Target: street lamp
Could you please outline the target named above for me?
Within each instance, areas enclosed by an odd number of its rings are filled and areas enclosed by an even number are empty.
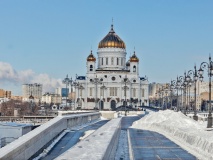
[[[178,92],[179,88],[180,89],[182,89],[182,85],[184,81],[184,77],[183,76],[179,76],[179,78],[177,75],[177,80],[172,80],[171,82],[171,86],[172,90],[176,90],[177,94],[177,103],[176,101],[177,105],[176,103],[177,111],[181,110],[180,109],[178,103],[178,95],[179,97]],[[182,90],[181,90],[181,94],[182,94]]]
[[[78,82],[75,81],[77,80],[73,81],[73,85],[75,89],[75,96],[74,100],[75,98],[74,103],[74,111],[76,108],[76,102],[79,98],[79,89],[80,83]],[[78,87],[78,99],[76,101],[76,90]]]
[[[68,74],[66,77],[62,82],[64,84],[66,84],[66,106],[67,108],[67,103],[68,91],[67,87],[68,87],[70,83],[72,86],[72,78],[68,78]]]
[[[126,75],[124,79],[123,80],[124,85],[125,83],[124,89],[124,93],[125,99],[124,103],[125,111],[125,116],[126,114],[126,104],[127,106],[126,97],[126,92],[128,88],[127,85],[130,81],[129,80]]]
[[[108,89],[107,88],[104,84],[103,82],[103,85],[101,87],[103,98],[103,107],[101,102],[100,109],[101,111],[104,107],[104,101],[105,103],[104,94],[104,90]]]
[[[179,85],[178,78],[177,76],[177,80],[171,80],[171,85],[172,91],[176,90],[177,94],[176,95],[177,99],[176,100],[176,105],[177,111],[179,111],[178,102],[178,93]]]
[[[82,97],[81,99],[82,95],[82,90],[85,88],[82,86],[83,85],[79,83],[77,87],[78,89],[78,109],[82,109]],[[79,96],[79,89],[81,94],[79,99]]]
[[[184,89],[185,97],[185,108],[184,112],[185,116],[188,108],[189,108],[190,94],[190,88],[192,84],[192,80],[190,76],[189,77],[188,73],[184,72],[184,83],[185,91]]]
[[[207,128],[211,128],[212,126],[212,114],[211,99],[211,78],[213,74],[213,62],[211,60],[211,56],[209,56],[209,63],[205,62],[202,62],[200,66],[200,70],[199,68],[198,72],[200,76],[200,78],[199,76],[201,82],[203,79],[203,75],[205,67],[206,68],[208,73],[209,79],[209,111],[207,124]]]
[[[165,100],[166,104],[165,107],[167,111],[168,105],[168,96],[169,88],[169,84],[166,84],[165,88],[163,88],[166,96],[166,102]]]
[[[162,89],[160,87],[157,92],[158,96],[158,102],[160,109],[162,106]]]
[[[194,67],[194,72],[193,70],[189,70],[188,73],[187,80],[189,81],[191,78],[192,80],[191,76],[193,76],[194,82],[194,107],[193,108],[194,112],[193,119],[197,121],[198,119],[197,113],[196,102],[196,86],[198,78],[198,72],[197,74],[196,64]],[[190,79],[189,78],[190,76]]]
[[[97,106],[97,92],[98,86],[97,88],[98,84],[102,84],[101,81],[97,78],[97,74],[96,76],[93,80],[92,78],[91,81],[94,85],[95,84],[96,95],[95,98],[95,109],[99,108]]]

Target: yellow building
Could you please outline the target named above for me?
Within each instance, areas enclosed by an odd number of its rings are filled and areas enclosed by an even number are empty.
[[[6,98],[11,99],[11,91],[6,91],[2,89],[0,89],[0,98]]]

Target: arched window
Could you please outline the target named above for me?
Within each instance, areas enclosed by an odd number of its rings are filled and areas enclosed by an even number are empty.
[[[111,65],[115,64],[114,63],[114,60],[112,56],[111,61]]]
[[[108,56],[106,59],[106,65],[108,65]]]
[[[103,64],[103,57],[102,59],[102,66]]]
[[[117,58],[117,65],[119,65],[119,58]]]
[[[90,71],[93,71],[93,65],[90,65]]]
[[[133,66],[133,72],[136,72],[136,66]]]

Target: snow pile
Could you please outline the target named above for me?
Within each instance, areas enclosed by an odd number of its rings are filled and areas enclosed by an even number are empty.
[[[164,111],[154,112],[153,112],[149,114],[137,121],[133,123],[132,128],[143,129],[154,131],[155,131],[164,135],[176,143],[189,152],[194,155],[198,158],[204,160],[204,159],[213,160],[213,132],[211,131],[206,131],[206,128],[202,125],[190,118],[186,116],[180,112],[176,112],[169,110]]]
[[[83,140],[84,139],[94,132],[96,130],[89,130],[83,133],[85,134],[83,136],[79,138],[79,140]]]

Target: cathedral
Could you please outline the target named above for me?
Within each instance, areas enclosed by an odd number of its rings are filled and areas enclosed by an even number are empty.
[[[86,60],[86,67],[87,69],[86,76],[80,76],[76,77],[75,87],[76,93],[76,99],[75,108],[80,109],[89,109],[110,110],[114,110],[118,107],[122,106],[135,108],[139,106],[149,106],[148,93],[148,79],[145,77],[139,77],[139,59],[134,51],[133,55],[127,60],[126,46],[123,40],[116,34],[112,24],[109,32],[99,43],[96,57],[92,51],[91,51]]]

